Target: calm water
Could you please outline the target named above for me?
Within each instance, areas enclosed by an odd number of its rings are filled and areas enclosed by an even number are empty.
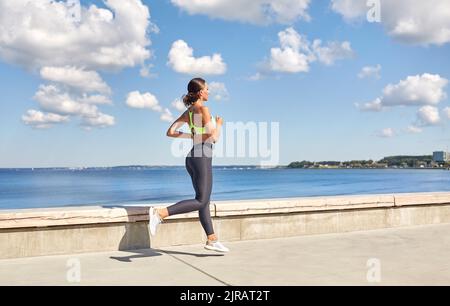
[[[168,203],[194,197],[194,193],[191,181],[184,167],[157,167],[140,169],[132,168],[92,169],[78,171],[63,169],[56,170],[43,169],[0,169],[0,209],[47,207],[81,205],[108,205],[162,203]],[[250,167],[227,167],[215,166],[213,172],[213,187],[212,200],[220,200],[335,195],[383,193],[450,191],[450,170],[394,169],[280,169],[261,169]]]

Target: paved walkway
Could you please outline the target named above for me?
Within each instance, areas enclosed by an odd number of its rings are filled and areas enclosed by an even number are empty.
[[[106,252],[0,260],[0,285],[210,285],[386,285],[450,285],[450,224],[443,224],[405,228],[377,230],[370,231],[261,240],[232,242],[225,243],[232,251],[225,255],[205,250],[202,245],[195,245],[142,250],[129,252]]]

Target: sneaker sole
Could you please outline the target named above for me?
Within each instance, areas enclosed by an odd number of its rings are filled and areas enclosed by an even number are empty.
[[[223,250],[217,249],[213,247],[209,246],[204,246],[205,249],[214,251],[223,253],[227,253],[229,251],[227,250]]]

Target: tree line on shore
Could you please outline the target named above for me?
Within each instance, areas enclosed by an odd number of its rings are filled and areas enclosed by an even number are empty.
[[[450,162],[435,162],[431,155],[413,156],[402,155],[400,156],[395,156],[385,157],[378,161],[371,160],[366,160],[336,161],[321,161],[317,162],[305,161],[300,161],[292,162],[286,167],[291,168],[450,168]]]

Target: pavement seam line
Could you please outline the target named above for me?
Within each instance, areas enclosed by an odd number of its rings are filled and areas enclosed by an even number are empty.
[[[214,279],[219,282],[227,286],[231,286],[233,285],[226,283],[228,282],[223,281],[216,277],[189,263],[173,255],[161,250],[161,252],[162,252],[171,257],[179,261],[204,274],[209,277]]]

